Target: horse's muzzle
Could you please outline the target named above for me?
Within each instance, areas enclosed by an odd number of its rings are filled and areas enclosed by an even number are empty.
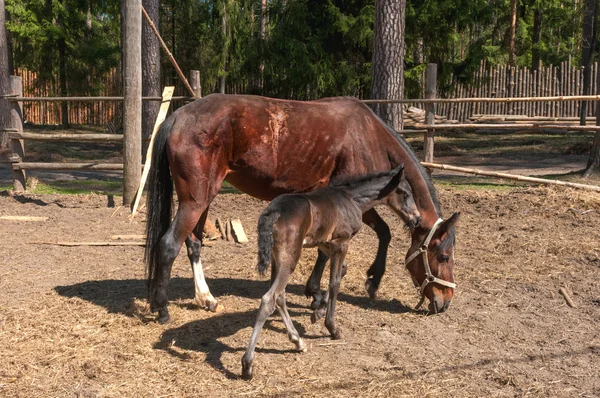
[[[451,300],[445,301],[445,303],[441,297],[435,297],[434,299],[430,301],[429,308],[429,313],[432,314],[436,314],[441,313],[447,310],[451,304]]]

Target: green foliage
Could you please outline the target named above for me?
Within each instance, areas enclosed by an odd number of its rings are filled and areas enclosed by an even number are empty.
[[[91,2],[80,0],[7,0],[6,7],[12,18],[6,25],[13,39],[15,64],[19,67],[37,71],[44,80],[49,79],[55,81],[58,74],[57,69],[59,65],[57,43],[60,39],[64,39],[66,47],[65,73],[68,77],[67,87],[70,95],[95,94],[101,86],[101,79],[112,68],[118,65],[119,57],[119,0],[107,0],[100,2]]]
[[[184,73],[194,68],[201,71],[203,94],[218,91],[220,77],[226,78],[229,93],[233,84],[244,92],[287,98],[308,99],[339,95],[369,96],[371,81],[371,65],[375,0],[269,0],[267,4],[266,31],[264,39],[260,37],[261,0],[165,0],[160,3],[160,31]],[[107,72],[118,65],[120,56],[119,0],[5,0],[12,19],[7,23],[14,45],[15,65],[36,71],[45,79],[55,82],[59,66],[57,43],[63,38],[66,46],[66,71],[68,92],[72,95],[97,93]],[[484,59],[490,66],[508,61],[508,32],[510,21],[510,0],[406,0],[405,59],[405,97],[420,97],[424,67],[429,62],[438,63],[439,86],[442,91],[451,88],[453,80],[468,82]],[[534,13],[536,9],[543,9],[541,40],[535,46],[544,65],[556,64],[571,57],[576,63],[579,58],[583,3],[579,0],[519,0],[516,39],[516,64],[529,66],[532,62]],[[167,58],[162,55],[163,84],[177,84],[179,93],[183,93],[178,77]]]

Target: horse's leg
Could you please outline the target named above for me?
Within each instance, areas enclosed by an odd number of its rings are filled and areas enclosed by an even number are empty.
[[[276,276],[272,279],[272,283],[270,288],[265,295],[263,295],[257,317],[247,350],[242,358],[242,377],[246,379],[251,379],[253,375],[253,367],[254,353],[258,338],[266,320],[275,310],[277,306],[277,300],[279,296],[283,294],[291,273],[295,265],[290,266],[288,262],[281,262],[276,259],[272,265],[277,265]]]
[[[307,282],[305,289],[305,297],[313,297],[311,308],[315,310],[320,307],[323,300],[324,295],[320,285],[325,266],[329,258],[320,248],[318,251],[318,256],[315,265],[311,274]]]
[[[367,279],[365,283],[365,288],[371,299],[375,297],[384,272],[385,274],[387,252],[389,244],[391,240],[391,235],[389,227],[376,211],[375,209],[371,209],[363,214],[362,219],[363,223],[367,225],[375,231],[379,240],[377,255],[373,263],[367,272]]]
[[[172,265],[180,250],[187,235],[189,235],[193,229],[201,215],[203,210],[197,203],[186,203],[180,203],[175,217],[169,228],[165,234],[161,239],[158,246],[158,262],[157,273],[153,282],[153,298],[151,302],[151,311],[158,311],[158,316],[157,320],[161,323],[167,322],[170,318],[167,306],[168,302],[167,291]]]
[[[185,241],[187,248],[188,257],[191,264],[194,278],[195,290],[195,301],[200,307],[205,308],[213,312],[220,312],[223,308],[212,295],[209,289],[205,279],[200,256],[202,241],[202,235],[209,209],[207,207],[198,222],[192,233],[187,237]]]
[[[329,331],[333,339],[341,339],[341,330],[335,325],[335,309],[337,298],[339,292],[342,276],[342,268],[348,248],[348,243],[346,242],[333,249],[331,261],[331,268],[329,288],[329,298],[327,302],[327,312],[325,321],[325,325]]]

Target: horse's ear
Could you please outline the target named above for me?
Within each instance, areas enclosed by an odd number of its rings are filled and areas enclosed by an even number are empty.
[[[400,183],[404,173],[404,168],[403,164],[401,164],[391,171],[390,175],[392,176],[390,181],[386,185],[380,192],[378,196],[379,199],[384,198],[396,189]]]
[[[441,224],[439,228],[440,234],[440,239],[443,240],[448,232],[448,230],[452,227],[459,221],[460,217],[460,212],[454,212],[451,217],[446,220]]]

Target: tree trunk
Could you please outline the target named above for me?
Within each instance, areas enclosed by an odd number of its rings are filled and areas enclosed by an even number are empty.
[[[267,0],[261,0],[260,28],[259,26],[259,45],[260,53],[259,76],[258,80],[259,86],[259,92],[263,95],[264,83],[264,70],[265,66],[264,59],[265,38],[266,34],[267,14]]]
[[[66,44],[64,38],[60,38],[58,41],[59,57],[59,64],[60,96],[65,97],[69,94],[67,93],[66,62]],[[61,123],[63,128],[70,128],[69,124],[68,102],[61,102]]]
[[[405,10],[406,0],[376,0],[376,5],[372,67],[372,87],[371,98],[376,99],[403,99],[403,94],[404,31],[405,21]],[[400,104],[374,104],[373,109],[387,124],[398,130],[402,129],[402,108]]]
[[[597,38],[598,0],[586,0],[584,6],[583,26],[582,45],[582,52],[581,65],[583,68],[583,95],[587,95],[590,93],[591,75],[591,69],[594,52],[596,46]],[[580,125],[586,125],[587,101],[582,101],[580,108]]]
[[[509,65],[514,67],[515,61],[515,35],[516,31],[517,13],[517,0],[511,0],[510,4],[511,10],[511,20],[509,34]]]
[[[160,65],[160,44],[158,39],[147,23],[143,21],[142,28],[142,96],[161,96]],[[160,106],[160,102],[154,101],[144,101],[142,104],[142,137],[147,139],[152,133],[153,129]],[[142,0],[143,6],[156,27],[158,28],[159,24],[159,4],[158,0]],[[146,151],[145,148],[141,153],[145,156]]]
[[[543,16],[541,8],[537,8],[534,12],[533,36],[532,39],[532,64],[531,69],[535,71],[540,69],[540,53],[538,45],[541,39],[541,35],[542,19]]]
[[[600,175],[600,129],[595,134],[587,165],[583,175],[584,178]],[[596,125],[600,127],[600,101],[595,101],[596,107]],[[600,90],[600,69],[599,67],[597,73],[596,84],[597,90]]]
[[[5,26],[5,0],[0,0],[0,94],[5,95],[9,93],[9,78],[10,74],[8,57],[7,34]],[[0,99],[0,128],[8,128],[10,122],[9,118],[10,112],[10,103],[5,99]],[[8,135],[4,132],[0,132],[0,149],[6,149],[8,146]]]
[[[220,77],[220,93],[225,94],[226,78],[226,67],[228,50],[227,29],[227,18],[226,16],[227,0],[223,0],[222,23],[222,36],[223,40],[222,61],[222,73]]]

